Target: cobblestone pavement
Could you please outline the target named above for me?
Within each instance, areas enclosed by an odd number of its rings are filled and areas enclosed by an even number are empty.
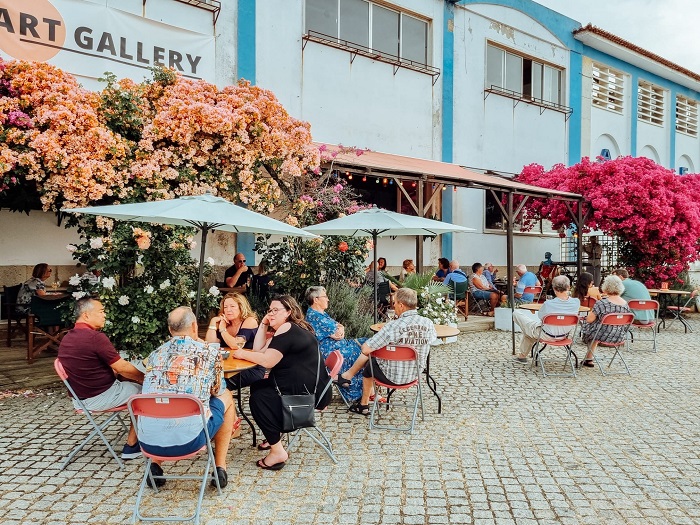
[[[531,368],[512,362],[509,332],[462,333],[457,343],[434,348],[431,367],[444,395],[443,415],[437,415],[435,398],[425,389],[426,416],[413,435],[387,431],[369,431],[365,417],[349,414],[337,400],[322,414],[320,424],[332,438],[339,461],[336,466],[306,437],[293,452],[285,469],[278,472],[262,471],[253,464],[263,454],[250,446],[249,430],[233,443],[229,455],[229,484],[221,498],[208,488],[203,505],[203,524],[551,524],[671,524],[700,523],[700,475],[698,411],[700,396],[697,368],[698,334],[684,334],[678,324],[659,335],[660,353],[652,354],[648,344],[637,343],[626,357],[633,375],[602,377],[597,369],[583,369],[577,378],[542,377]],[[142,460],[131,461],[122,472],[97,446],[83,453],[62,472],[57,466],[85,431],[81,420],[72,414],[67,397],[58,392],[30,399],[20,397],[0,400],[0,520],[1,524],[129,523],[142,470]],[[171,481],[158,496],[149,493],[145,504],[151,509],[187,510],[195,497],[195,485]],[[165,465],[169,472],[189,469],[188,462]],[[694,318],[692,324],[700,334],[700,323]],[[398,409],[390,417],[403,416]]]

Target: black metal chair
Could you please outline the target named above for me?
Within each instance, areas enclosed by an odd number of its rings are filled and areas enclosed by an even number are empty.
[[[3,294],[5,310],[7,318],[7,346],[11,347],[12,340],[15,334],[22,332],[25,336],[25,341],[28,337],[27,320],[26,315],[18,313],[16,310],[18,294],[22,284],[11,286],[4,286],[4,290]]]
[[[452,290],[450,294],[450,298],[455,301],[455,307],[458,314],[462,314],[466,321],[468,317],[469,307],[468,289],[469,285],[468,280],[463,282],[450,282],[450,286]]]
[[[379,315],[384,316],[391,303],[391,297],[390,299],[391,290],[389,281],[385,281],[377,284],[377,310]]]
[[[28,331],[27,362],[31,364],[43,351],[50,347],[57,349],[63,336],[68,330],[68,324],[63,320],[64,310],[63,305],[74,300],[70,295],[56,299],[46,299],[40,296],[33,296],[31,303],[31,312],[28,316],[28,321],[27,325]]]

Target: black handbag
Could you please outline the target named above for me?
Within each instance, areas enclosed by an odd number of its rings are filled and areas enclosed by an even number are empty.
[[[280,396],[282,407],[282,432],[287,433],[292,432],[300,428],[311,427],[315,426],[315,410],[316,402],[315,395],[318,383],[320,362],[320,353],[317,348],[318,357],[317,372],[314,393],[308,393],[308,388],[306,394],[292,395],[284,395],[280,391],[273,374],[273,379],[277,392]]]

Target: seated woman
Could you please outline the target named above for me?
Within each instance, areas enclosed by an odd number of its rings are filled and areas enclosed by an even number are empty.
[[[279,295],[272,300],[267,314],[262,320],[254,341],[253,350],[236,349],[233,353],[233,357],[252,361],[271,370],[268,378],[258,381],[252,385],[249,404],[255,422],[264,434],[266,442],[259,444],[260,449],[269,449],[269,454],[264,458],[257,461],[257,466],[262,469],[279,470],[284,467],[288,457],[281,440],[283,418],[282,413],[282,405],[279,392],[284,395],[298,395],[315,392],[317,408],[324,408],[330,401],[332,390],[327,388],[324,398],[319,397],[330,380],[318,348],[318,342],[310,325],[305,321],[300,307],[292,297],[287,295]],[[272,338],[267,338],[268,328],[274,332]]]
[[[390,286],[391,292],[395,292],[398,288],[394,283],[387,279],[381,271],[374,271],[374,262],[372,261],[368,267],[366,274],[366,283],[372,285],[373,285],[376,277],[377,285],[388,281]]]
[[[233,292],[225,295],[221,301],[219,314],[210,321],[205,340],[209,342],[219,342],[222,347],[237,348],[236,337],[246,338],[242,348],[251,349],[258,329],[257,319],[247,299],[239,293]],[[251,369],[245,370],[234,376],[226,379],[227,388],[234,390],[248,386],[264,377],[265,367],[257,366]]]
[[[490,302],[491,310],[487,315],[491,316],[495,315],[493,311],[499,303],[501,295],[499,291],[490,283],[488,281],[485,275],[483,275],[484,268],[481,263],[473,263],[472,268],[473,274],[470,280],[470,290],[473,296],[477,299],[487,300]]]
[[[601,300],[597,301],[586,318],[586,324],[582,330],[583,342],[588,345],[588,351],[581,365],[594,368],[593,355],[598,343],[593,341],[594,337],[599,341],[607,343],[618,343],[626,337],[628,330],[626,326],[607,326],[598,331],[603,317],[610,313],[631,313],[625,300],[620,297],[624,290],[624,286],[620,278],[614,275],[610,275],[604,279],[601,288],[604,296]]]
[[[44,281],[50,277],[52,270],[47,263],[41,263],[36,265],[33,269],[31,278],[22,284],[18,293],[15,311],[21,315],[26,315],[30,313],[30,307],[32,296],[46,296],[46,286]]]
[[[447,258],[442,257],[438,259],[438,269],[432,279],[434,281],[443,282],[446,276],[450,273],[449,266],[450,264]]]
[[[597,301],[601,300],[601,294],[598,288],[593,285],[593,274],[586,272],[582,272],[578,279],[575,287],[572,293],[572,297],[578,298],[583,305],[585,299],[589,297],[593,298]]]
[[[403,261],[401,271],[399,275],[399,282],[403,283],[406,279],[408,275],[411,275],[416,273],[415,265],[412,259],[407,259]]]
[[[345,339],[344,327],[325,312],[329,304],[329,299],[325,288],[321,286],[311,286],[306,291],[306,299],[309,306],[306,315],[306,320],[312,327],[319,341],[321,353],[324,359],[328,357],[332,351],[339,350],[344,359],[341,373],[349,369],[361,353],[361,344],[365,342],[367,338],[355,339]],[[347,388],[344,394],[347,399],[354,401],[360,398],[362,393],[362,378],[358,375],[349,380],[338,378],[339,385]]]

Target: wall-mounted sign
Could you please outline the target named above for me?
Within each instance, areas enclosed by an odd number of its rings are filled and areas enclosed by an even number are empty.
[[[127,77],[139,80],[148,74],[148,69],[157,65],[170,66],[188,78],[201,78],[213,82],[215,78],[215,37],[162,23],[106,6],[79,0],[0,0],[0,55],[6,58],[49,62],[73,74],[96,79],[109,70],[119,77]]]

